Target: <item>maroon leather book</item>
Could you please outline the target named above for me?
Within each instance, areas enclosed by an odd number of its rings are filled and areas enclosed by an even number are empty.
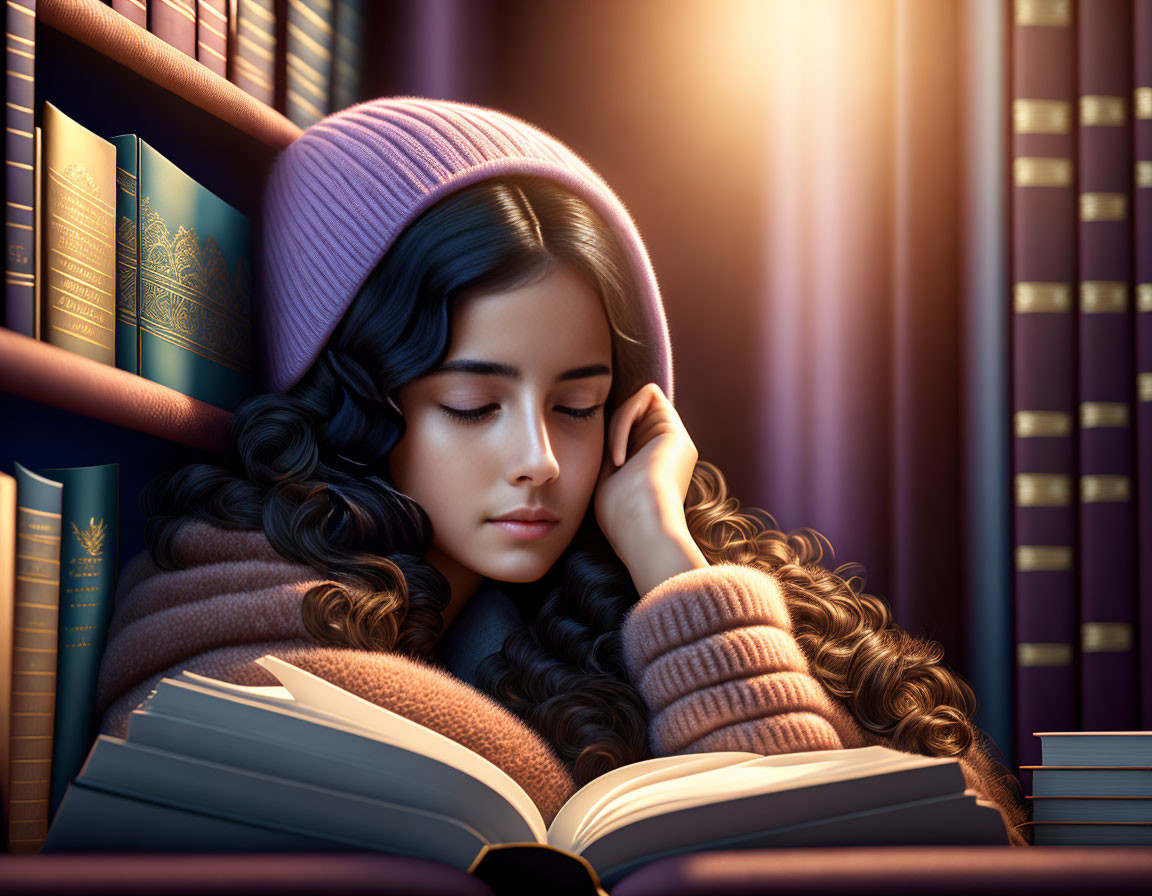
[[[196,0],[197,16],[197,38],[196,59],[221,77],[227,77],[227,51],[229,20],[228,11],[228,0]]]
[[[1136,469],[1145,475],[1137,475],[1138,555],[1138,633],[1141,705],[1140,726],[1152,731],[1152,0],[1133,0],[1133,55],[1134,59],[1133,124],[1133,147],[1135,156],[1133,202],[1135,305],[1136,399]]]
[[[1074,300],[1076,245],[1074,160],[1075,34],[1071,3],[1017,2],[1013,4],[1012,49],[1013,134],[1012,139],[1012,350],[1014,586],[1017,669],[1016,681],[1017,761],[1024,766],[1040,764],[1040,744],[1035,732],[1079,727],[1077,651],[1076,507],[1074,502],[1076,377]]]
[[[111,0],[111,5],[114,10],[141,27],[147,28],[148,20],[148,0]]]
[[[1081,654],[1081,722],[1085,730],[1127,730],[1137,722],[1137,673],[1134,643],[1136,616],[1136,558],[1131,417],[1133,390],[1131,271],[1132,136],[1130,110],[1132,67],[1132,8],[1130,0],[1096,0],[1078,5],[1079,154],[1078,187],[1079,531]]]
[[[156,35],[192,58],[196,59],[197,29],[196,0],[149,0],[149,30]]]

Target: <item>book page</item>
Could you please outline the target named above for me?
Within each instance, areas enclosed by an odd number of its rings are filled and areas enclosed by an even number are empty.
[[[507,773],[485,758],[445,736],[389,710],[372,703],[271,655],[255,661],[275,676],[301,705],[334,713],[373,732],[384,741],[436,759],[444,764],[458,769],[481,781],[501,795],[517,810],[529,825],[538,842],[546,843],[547,829],[539,810],[524,790]]]
[[[717,752],[713,753],[678,755],[656,758],[626,765],[600,776],[587,784],[569,799],[556,815],[548,829],[548,843],[569,851],[587,821],[596,815],[603,805],[621,795],[652,783],[673,778],[680,778],[694,773],[758,758],[758,754],[737,752]]]

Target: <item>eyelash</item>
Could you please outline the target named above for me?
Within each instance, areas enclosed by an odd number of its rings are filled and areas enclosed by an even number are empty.
[[[460,422],[468,424],[480,423],[492,415],[499,406],[494,404],[490,404],[480,408],[465,410],[440,405],[441,409],[451,418]],[[584,421],[593,419],[604,406],[604,402],[591,407],[578,409],[561,407],[556,408],[561,412],[575,420]]]

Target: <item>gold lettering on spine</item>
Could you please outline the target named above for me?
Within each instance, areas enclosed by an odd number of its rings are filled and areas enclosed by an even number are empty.
[[[1035,282],[1017,282],[1013,289],[1013,306],[1016,313],[1063,313],[1072,311],[1072,290],[1069,284],[1063,283]]]
[[[1071,104],[1065,101],[1026,99],[1016,99],[1013,103],[1013,118],[1014,132],[1018,134],[1068,134],[1071,129]]]
[[[1140,189],[1152,188],[1152,161],[1143,160],[1135,162],[1135,167],[1134,178],[1136,187]]]
[[[1135,89],[1134,94],[1134,101],[1135,117],[1138,119],[1152,119],[1152,87],[1148,86],[1142,86]]]
[[[1080,217],[1083,222],[1106,221],[1124,221],[1127,217],[1127,198],[1124,194],[1116,193],[1081,193],[1080,198]]]
[[[1071,548],[1066,546],[1017,546],[1015,554],[1017,571],[1070,571],[1073,567],[1073,552]]]
[[[1097,314],[1102,313],[1125,313],[1128,306],[1128,289],[1127,284],[1121,281],[1085,281],[1080,284],[1080,312],[1085,313]]]
[[[1017,662],[1020,667],[1064,667],[1072,665],[1074,653],[1072,644],[1055,642],[1035,642],[1017,644]]]
[[[1015,0],[1015,24],[1022,26],[1040,26],[1059,27],[1068,26],[1071,21],[1071,0]]]
[[[1014,414],[1014,429],[1016,437],[1024,438],[1043,437],[1062,437],[1072,435],[1072,419],[1070,414],[1061,412],[1031,411],[1019,411]]]
[[[1080,407],[1080,423],[1082,428],[1127,427],[1129,422],[1128,404],[1111,402],[1083,402]]]
[[[1123,126],[1126,121],[1126,105],[1123,97],[1113,96],[1085,95],[1080,98],[1080,123],[1084,126]]]
[[[1137,312],[1147,312],[1152,311],[1152,283],[1142,283],[1137,285]]]
[[[1080,495],[1082,503],[1103,503],[1126,502],[1130,500],[1131,494],[1131,482],[1129,476],[1115,475],[1086,475],[1081,478],[1080,487]]]
[[[1152,373],[1148,372],[1142,372],[1137,375],[1137,391],[1138,401],[1143,402],[1152,402]]]
[[[1093,652],[1119,652],[1130,651],[1133,646],[1133,630],[1131,624],[1118,622],[1088,622],[1081,625],[1081,650],[1086,653]]]
[[[1013,163],[1013,183],[1019,187],[1070,187],[1072,183],[1073,166],[1071,159],[1054,157],[1017,157]]]
[[[1069,506],[1072,501],[1072,478],[1066,475],[1046,474],[1017,474],[1015,478],[1016,502],[1018,506]]]

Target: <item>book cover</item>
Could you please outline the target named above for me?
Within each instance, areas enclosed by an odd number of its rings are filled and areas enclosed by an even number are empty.
[[[1042,744],[1041,751],[1044,766],[1097,767],[1131,768],[1152,765],[1152,731],[1066,731],[1062,732],[1037,732]]]
[[[374,849],[432,859],[467,870],[477,867],[494,845],[558,852],[580,859],[607,883],[657,855],[724,846],[866,843],[1004,843],[1007,837],[998,812],[968,795],[956,760],[908,755],[881,747],[772,756],[731,752],[668,756],[629,765],[603,775],[573,794],[548,825],[526,792],[501,769],[456,742],[271,656],[258,660],[284,687],[243,687],[188,673],[161,682],[142,707],[133,712],[125,739],[99,736],[76,782],[87,803],[96,791],[323,841],[340,848]],[[52,850],[84,848],[86,834],[69,790],[49,840]],[[177,832],[141,831],[161,849],[196,849]],[[129,804],[108,820],[129,838],[134,836]]]
[[[228,5],[228,0],[197,0],[197,60],[221,77],[227,77]]]
[[[1140,724],[1144,729],[1152,729],[1152,476],[1146,471],[1152,471],[1152,0],[1134,0],[1133,42],[1134,46],[1133,143],[1135,159],[1133,196],[1134,276],[1135,282],[1136,450],[1138,535],[1138,597],[1140,688],[1141,701]]]
[[[196,59],[197,27],[196,0],[150,0],[148,5],[149,31],[192,58]]]
[[[1152,765],[1143,767],[1061,767],[1037,766],[1032,768],[1033,796],[1135,796],[1152,798]]]
[[[250,393],[252,378],[251,283],[251,227],[248,218],[207,190],[143,140],[138,140],[138,334],[139,374],[149,379],[230,411]]]
[[[42,120],[43,138],[43,196],[44,274],[42,335],[45,341],[109,365],[115,364],[115,251],[116,153],[113,145],[70,118],[50,103],[44,103]]]
[[[235,84],[263,103],[273,107],[275,99],[276,47],[276,19],[273,0],[236,0],[236,40],[230,76]]]
[[[12,0],[5,5],[6,59],[6,136],[6,244],[4,327],[35,338],[35,302],[34,269],[36,253],[34,221],[34,203],[35,181],[34,152],[35,0]]]
[[[13,636],[15,593],[17,498],[16,479],[0,471],[0,794],[4,831],[8,829],[9,819],[10,776],[9,763],[12,682]]]
[[[285,57],[285,115],[302,129],[328,114],[334,36],[333,21],[335,0],[287,0],[287,10]]]
[[[111,0],[112,8],[131,21],[143,28],[147,28],[148,14],[148,0]]]
[[[363,81],[365,10],[364,0],[334,0],[334,39],[332,61],[330,111],[335,112],[360,102],[364,96]]]
[[[16,462],[14,469],[17,486],[16,550],[16,573],[13,630],[12,688],[9,767],[10,779],[8,850],[14,853],[38,852],[48,830],[57,653],[62,485],[32,472]]]
[[[138,141],[135,135],[120,135],[111,140],[116,149],[117,166],[116,177],[116,306],[115,355],[117,367],[133,373],[139,373],[137,292],[139,275],[138,252]]]
[[[119,468],[117,463],[97,466],[40,470],[40,474],[63,485],[62,502],[56,691],[51,784],[50,814],[55,811],[71,779],[79,770],[95,737],[98,720],[94,712],[97,678],[113,604],[117,568],[119,502],[118,497]]]
[[[1133,376],[1130,287],[1131,245],[1131,132],[1128,100],[1131,82],[1131,0],[1096,0],[1078,5],[1079,105],[1078,227],[1079,301],[1078,318],[1079,396],[1079,564],[1081,644],[1081,725],[1088,729],[1126,729],[1136,725],[1138,703],[1134,637],[1136,600],[1131,408]]]
[[[1077,539],[1073,482],[1076,474],[1076,374],[1074,296],[1076,275],[1074,98],[1076,47],[1072,4],[1066,0],[1014,0],[1012,30],[1012,315],[1011,336],[1012,354],[1014,589],[1016,654],[1016,749],[1018,762],[1032,766],[1040,761],[1033,731],[1077,727],[1079,708],[1077,656],[1079,614],[1075,554]]]

